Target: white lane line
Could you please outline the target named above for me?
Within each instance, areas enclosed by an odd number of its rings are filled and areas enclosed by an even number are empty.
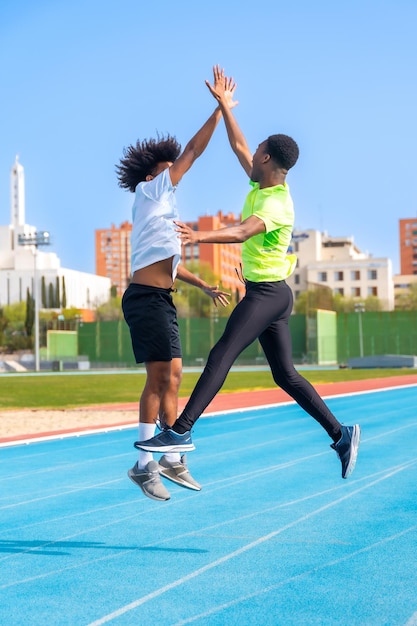
[[[45,496],[35,498],[25,501],[2,506],[0,508],[2,510],[10,509],[29,504],[31,504],[46,500],[60,496],[65,497],[70,494],[84,491],[105,486],[116,483],[121,482],[122,478],[106,481],[101,483],[93,484],[77,488],[70,488],[57,494],[56,493]]]
[[[400,467],[356,490],[311,512],[256,540],[198,569],[191,573],[176,580],[171,583],[160,588],[90,623],[88,626],[99,626],[115,619],[157,597],[171,590],[232,559],[274,538],[280,534],[293,527],[335,506],[361,492],[391,477],[406,468]]]
[[[266,509],[260,509],[252,513],[230,519],[196,530],[174,536],[158,541],[158,545],[191,536],[198,536],[210,530],[275,511],[281,508],[285,508],[346,488],[346,483],[341,483],[336,486],[290,501],[282,502]],[[61,542],[91,532],[95,532],[105,527],[121,523],[146,514],[153,514],[154,510],[159,509],[159,504],[145,510],[141,510],[129,515],[92,528],[84,529],[72,535],[55,540],[27,550],[21,551],[19,555],[45,548],[57,542]],[[351,487],[380,476],[385,477],[387,472],[391,473],[411,467],[417,463],[417,457],[401,464],[390,467],[357,479],[351,479],[349,483]],[[64,520],[109,510],[123,506],[131,506],[133,502],[129,501],[110,505],[59,517],[46,521],[50,523],[55,521],[60,523]],[[209,494],[231,486],[247,480],[248,474],[243,474],[236,477],[212,482],[207,486],[218,485],[204,491]],[[19,530],[45,524],[45,519],[34,523],[13,528]],[[166,504],[168,508],[182,503],[187,497],[183,496]],[[14,554],[0,557],[0,562],[18,556]],[[9,528],[0,531],[0,534],[10,532]],[[224,485],[217,484],[228,480]],[[149,544],[150,548],[155,544]],[[280,470],[282,466],[277,466]]]
[[[417,624],[417,610],[409,619],[404,626],[416,626]]]
[[[338,503],[378,483],[415,464],[417,460],[416,458],[414,461],[390,468],[388,474],[382,471],[368,477],[367,478],[383,474],[380,478],[375,480],[331,503],[319,508],[312,512],[290,523],[277,531],[274,531],[274,535],[279,534],[328,508],[334,506]],[[54,576],[63,572],[119,557],[137,550],[136,546],[134,549],[122,550],[116,554],[109,555],[95,559],[90,559],[80,563],[41,574],[20,580],[8,582],[0,587],[0,589],[3,589],[45,578],[49,576]],[[54,541],[47,542],[34,548],[28,549],[18,555],[30,552],[35,552],[75,538],[87,533],[95,532],[103,528],[129,520],[144,514],[140,511],[134,514],[96,526],[96,527],[83,530],[68,536],[60,538]],[[290,504],[295,504],[299,501],[293,501],[289,503],[282,503],[273,507],[268,508],[263,511],[221,522],[196,531],[192,531],[168,538],[157,543],[158,547],[165,543],[168,543],[189,536],[198,536],[204,531],[210,530],[254,516],[260,513],[268,512]],[[0,559],[4,560],[15,557],[17,555],[9,555]],[[315,493],[310,496],[301,498],[300,501],[315,497]],[[154,548],[156,544],[149,544],[142,547],[145,548]],[[214,565],[205,566],[204,570],[216,566]],[[332,491],[342,487],[336,487],[325,491]],[[192,578],[200,572],[198,569],[198,573],[189,575]],[[324,492],[319,492],[316,495],[321,496]],[[363,482],[364,478],[356,482]],[[255,543],[259,543],[258,539]]]
[[[325,569],[338,565],[343,562],[395,540],[417,529],[417,524],[404,530],[365,547],[341,558],[323,564],[290,577],[276,584],[252,593],[240,597],[212,608],[207,611],[175,623],[173,626],[184,626],[198,620],[212,615],[248,600],[273,591],[287,584],[307,577]],[[405,625],[406,626],[414,626],[417,624],[417,611]],[[415,619],[416,621],[409,621]]]
[[[0,448],[7,448],[16,446],[27,445],[34,443],[44,442],[54,440],[61,440],[69,438],[73,438],[100,433],[104,433],[129,429],[131,429],[137,426],[137,422],[130,422],[132,423],[99,428],[95,428],[91,427],[90,429],[86,430],[75,431],[67,433],[57,433],[48,435],[27,437],[26,438],[18,439],[12,441],[0,442]]]

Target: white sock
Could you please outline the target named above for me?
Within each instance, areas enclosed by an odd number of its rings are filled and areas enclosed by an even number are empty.
[[[171,463],[179,463],[181,460],[181,454],[178,452],[168,452],[164,454],[165,458]]]
[[[153,437],[155,433],[155,423],[145,423],[139,422],[139,428],[138,433],[139,441],[145,441]],[[144,469],[149,461],[153,460],[153,456],[151,452],[139,450],[138,459],[138,465],[139,469]]]

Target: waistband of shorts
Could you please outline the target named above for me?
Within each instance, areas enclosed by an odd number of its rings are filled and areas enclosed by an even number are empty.
[[[128,287],[128,290],[135,291],[140,291],[144,293],[158,293],[171,294],[177,290],[170,288],[164,288],[136,283],[131,282]]]

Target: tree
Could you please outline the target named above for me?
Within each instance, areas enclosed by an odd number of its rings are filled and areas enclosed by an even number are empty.
[[[63,315],[65,320],[80,320],[81,316],[81,310],[75,307],[72,307],[64,309],[61,310],[61,314]]]
[[[47,301],[46,290],[45,276],[42,276],[41,281],[41,298],[42,308],[46,309],[48,305]]]
[[[4,330],[4,346],[7,351],[13,352],[17,350],[31,349],[32,345],[32,337],[27,333],[25,324],[27,311],[27,303],[24,301],[4,306],[4,314],[7,324]],[[33,299],[29,298],[32,300],[32,318],[34,321],[34,306]],[[33,322],[30,330],[32,331]]]
[[[0,309],[0,346],[3,346],[5,342],[5,336],[4,332],[7,327],[8,323],[7,317],[5,315],[4,310],[1,306]]]
[[[123,320],[123,314],[121,306],[121,297],[117,296],[115,297],[111,297],[108,302],[101,305],[96,309],[96,319],[102,321],[106,321]]]
[[[31,295],[27,287],[26,302],[26,315],[24,325],[26,332],[27,336],[30,337],[32,336],[33,329],[35,317],[35,306],[34,299]]]
[[[400,310],[417,310],[417,284],[412,284],[404,293],[400,293],[396,298],[395,303],[395,309]]]
[[[300,293],[294,304],[294,309],[295,313],[308,315],[309,313],[318,309],[330,310],[334,310],[334,297],[331,288],[319,284],[315,285],[312,284],[309,289]]]
[[[48,298],[49,304],[49,308],[55,308],[54,303],[55,305],[54,298],[55,300],[53,285],[52,283],[49,283],[48,292],[49,296]]]
[[[66,287],[65,282],[65,278],[66,277],[62,276],[62,307],[64,310],[67,306]]]
[[[355,312],[355,305],[359,302],[363,303],[365,307],[365,311],[378,311],[382,310],[382,304],[379,298],[373,296],[369,296],[365,299],[361,298],[351,298],[343,296],[339,294],[333,294],[329,287],[316,286],[312,289],[307,291],[301,292],[294,304],[294,312],[300,314],[307,314],[318,309],[331,310],[341,313]]]
[[[176,292],[174,295],[174,302],[177,309],[178,317],[212,317],[214,308],[217,317],[229,317],[231,308],[235,302],[234,294],[232,293],[230,298],[231,302],[230,306],[226,307],[218,306],[216,309],[211,298],[204,294],[202,290],[188,284],[183,281],[177,280],[175,284]],[[215,276],[208,264],[193,262],[186,265],[189,271],[205,280],[210,285],[219,285],[221,289],[219,278]]]
[[[60,287],[59,278],[60,277],[56,276],[56,280],[55,297],[55,303],[54,301],[55,308],[60,308],[61,301],[60,294]]]

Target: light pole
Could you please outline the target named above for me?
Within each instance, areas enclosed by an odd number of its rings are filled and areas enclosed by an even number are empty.
[[[358,313],[359,334],[360,356],[361,357],[363,357],[363,339],[362,318],[362,313],[365,312],[365,304],[361,302],[357,303],[355,303],[354,308],[356,313]]]
[[[39,295],[37,275],[37,265],[38,247],[48,245],[50,244],[50,234],[46,231],[41,231],[30,234],[22,234],[18,235],[18,244],[24,246],[33,246],[34,248],[33,252],[34,256],[34,278],[33,293],[35,308],[35,318],[34,322],[35,334],[34,350],[35,356],[35,371],[39,371],[40,367],[39,354]]]

